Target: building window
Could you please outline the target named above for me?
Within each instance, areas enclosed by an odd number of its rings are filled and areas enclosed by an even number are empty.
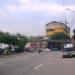
[[[47,32],[52,31],[54,31],[54,29],[46,29]]]

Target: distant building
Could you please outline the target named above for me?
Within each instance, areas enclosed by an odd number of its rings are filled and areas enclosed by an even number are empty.
[[[42,36],[31,36],[29,42],[26,46],[26,47],[33,48],[45,48],[46,46],[47,40]]]
[[[70,34],[70,26],[69,28],[66,24],[59,22],[53,21],[47,24],[46,25],[46,35],[48,38],[48,48],[54,49],[52,48],[57,49],[55,48],[61,49],[62,46],[65,41],[66,43],[67,39],[69,42]]]
[[[47,24],[46,25],[46,36],[49,37],[50,37],[56,33],[62,32],[68,35],[69,37],[70,35],[70,26],[69,28],[66,24],[59,22],[53,21]]]

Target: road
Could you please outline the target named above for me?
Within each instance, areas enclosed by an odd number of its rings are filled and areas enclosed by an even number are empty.
[[[39,54],[35,52],[36,53],[25,53],[17,55],[10,56],[4,57],[0,57],[0,75],[75,75],[75,58],[69,58],[63,59],[62,56],[62,52],[43,52],[40,54]]]

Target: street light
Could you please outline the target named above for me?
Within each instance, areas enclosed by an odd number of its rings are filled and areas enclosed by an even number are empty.
[[[67,26],[66,27],[66,34],[65,39],[67,43],[67,33],[68,29]],[[72,10],[68,8],[65,9],[69,11],[70,11],[74,13],[75,13],[75,11]],[[67,25],[66,18],[65,19],[65,26],[66,24]]]
[[[68,8],[66,8],[66,10],[71,11],[73,14],[74,12],[74,17],[75,15],[75,10],[72,10]],[[73,29],[73,32],[75,36],[75,29]],[[71,27],[72,27],[72,26],[71,25]]]
[[[75,13],[75,11],[68,8],[65,9],[67,10]]]

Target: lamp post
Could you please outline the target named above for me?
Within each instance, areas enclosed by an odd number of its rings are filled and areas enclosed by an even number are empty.
[[[75,13],[75,11],[68,8],[65,9],[69,11],[70,11],[74,13]]]
[[[73,31],[73,38],[75,41],[75,28]]]
[[[65,23],[65,33],[64,37],[65,39],[63,41],[65,45],[67,42],[67,23],[68,25],[66,16],[64,16],[65,18],[64,25]],[[67,10],[67,9],[66,8],[66,10]]]

